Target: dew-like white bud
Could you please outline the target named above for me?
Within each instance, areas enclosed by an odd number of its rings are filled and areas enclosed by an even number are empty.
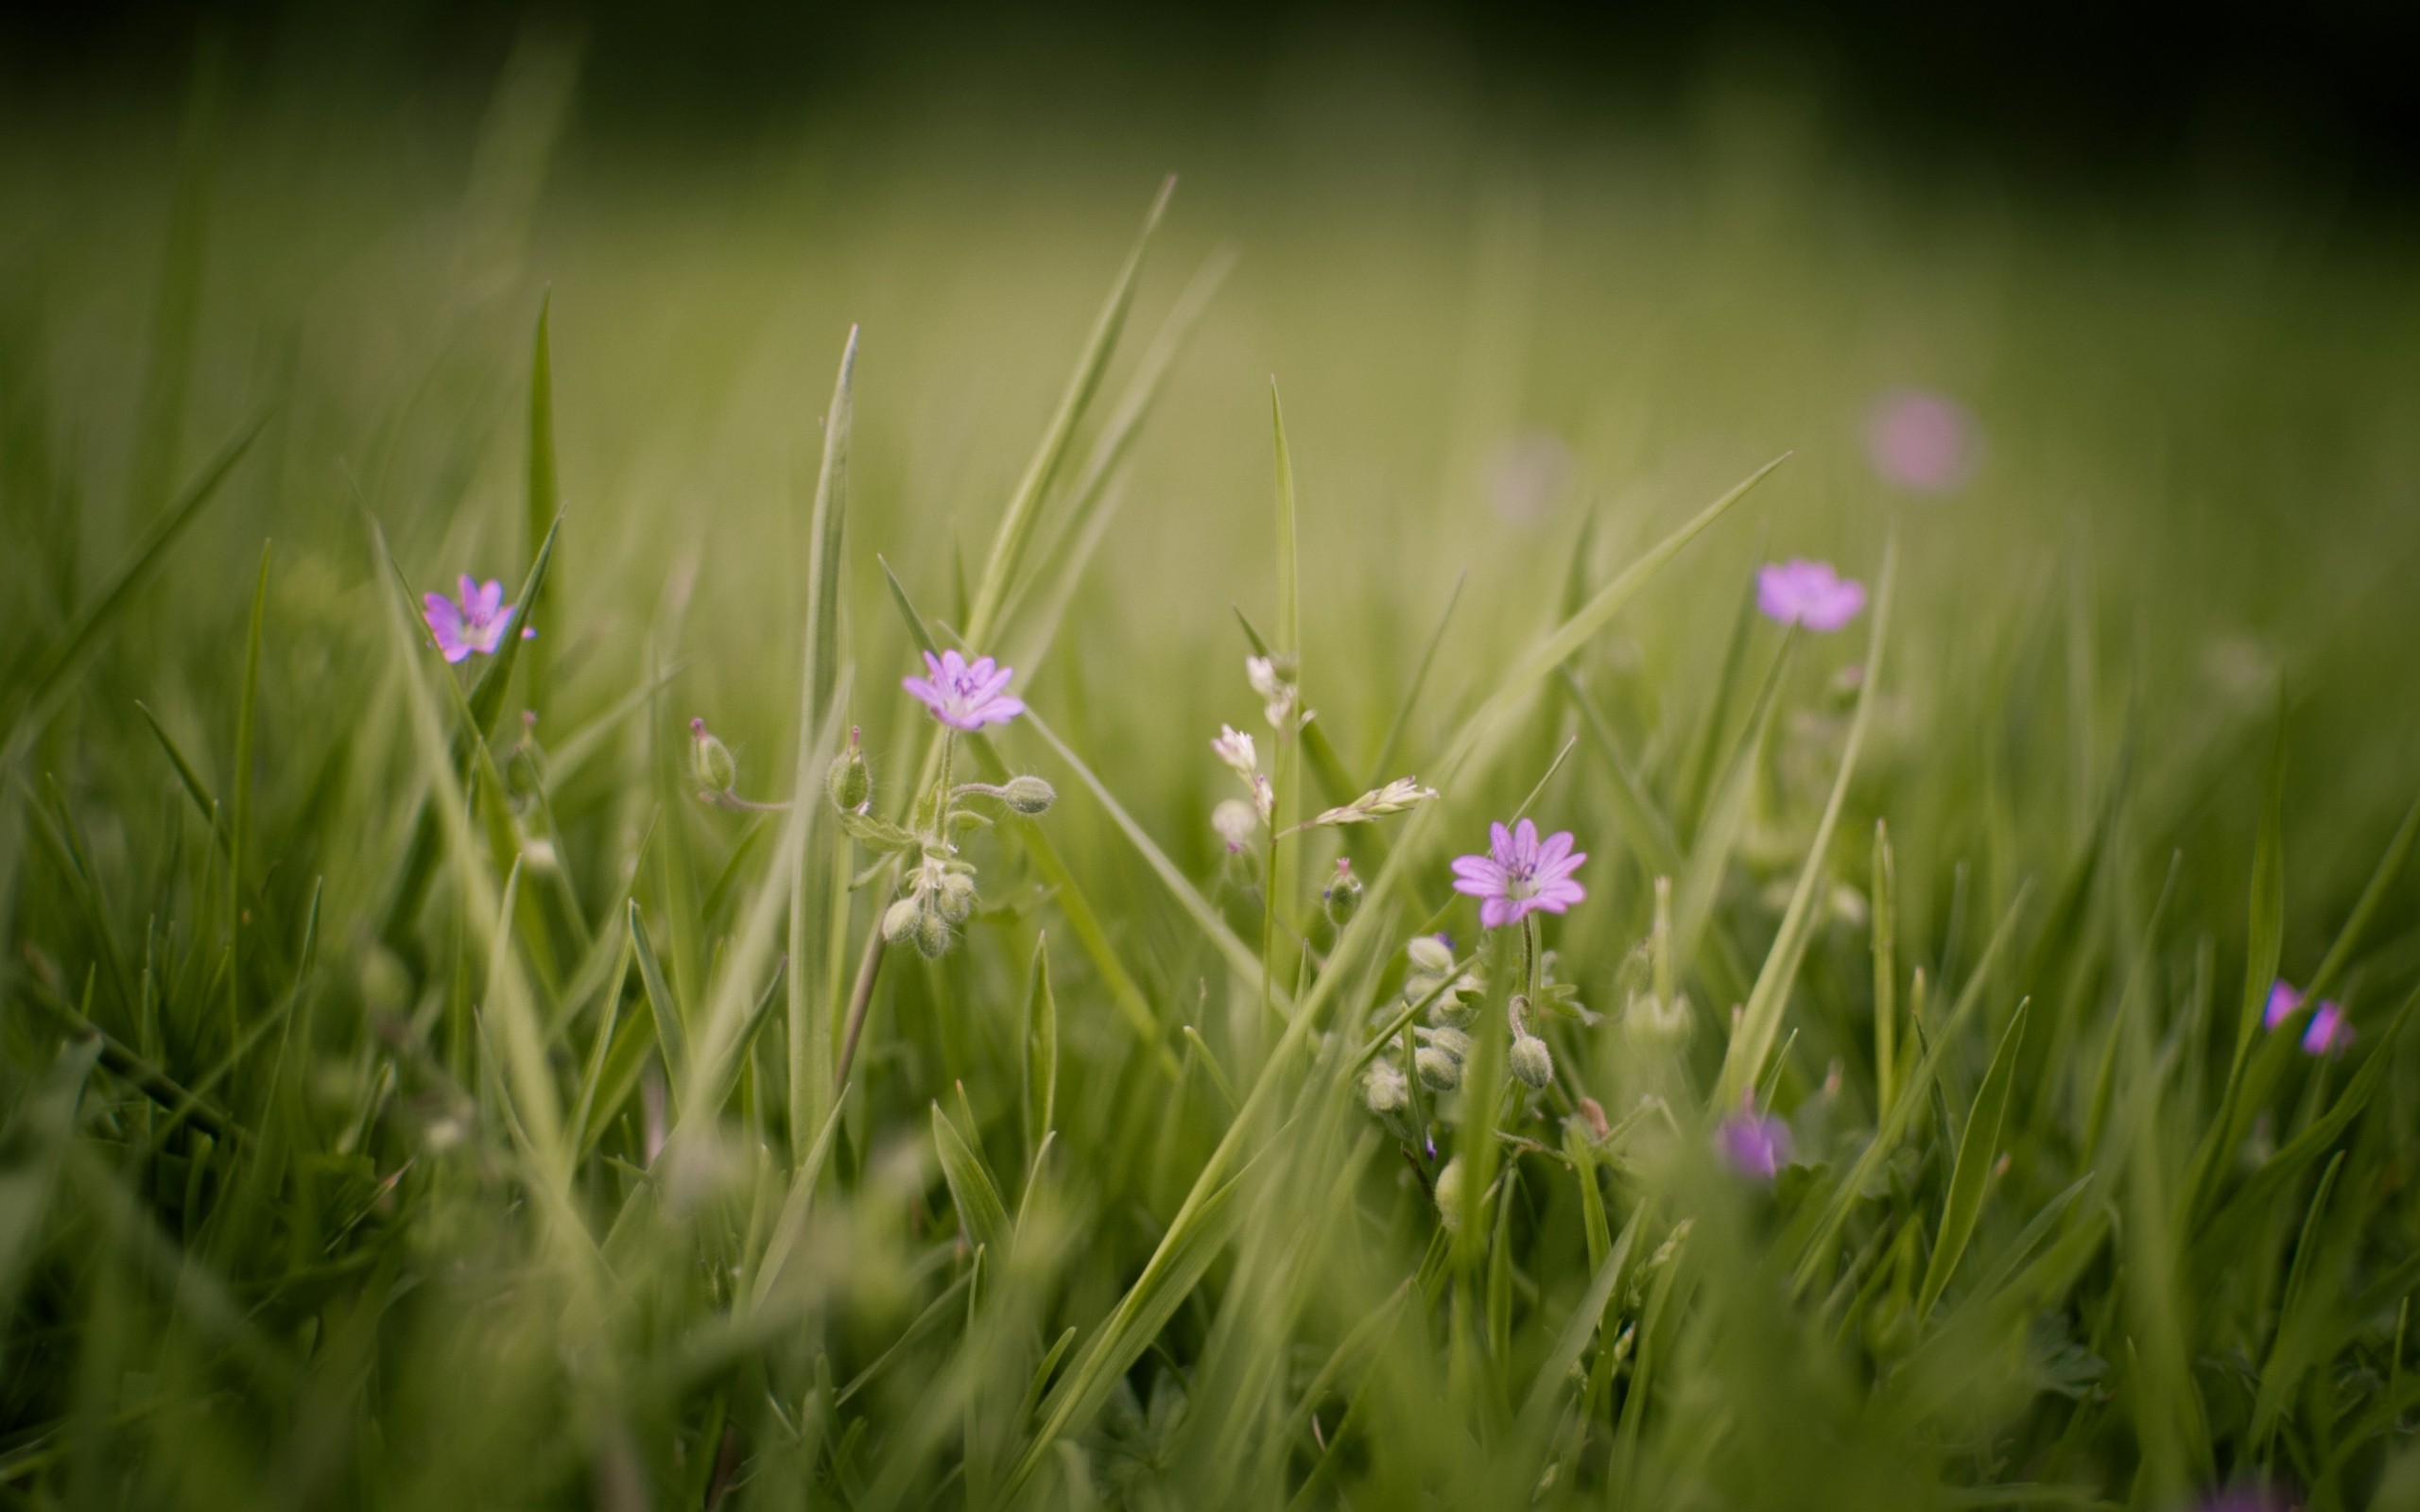
[[[1415,1068],[1424,1084],[1434,1091],[1448,1092],[1458,1088],[1461,1078],[1461,1066],[1459,1060],[1443,1051],[1430,1045],[1417,1049],[1414,1057]]]
[[[1431,1045],[1459,1062],[1468,1059],[1472,1049],[1472,1042],[1469,1035],[1457,1028],[1442,1026],[1415,1031]]]
[[[892,945],[904,944],[915,935],[922,911],[920,900],[909,896],[891,902],[882,919],[882,931],[886,942]]]
[[[1389,1061],[1381,1059],[1373,1062],[1365,1073],[1363,1086],[1365,1103],[1372,1113],[1382,1115],[1402,1109],[1409,1105],[1409,1091],[1408,1079],[1400,1068]]]
[[[1259,816],[1253,805],[1241,799],[1232,799],[1220,801],[1212,811],[1211,823],[1225,844],[1230,852],[1241,852],[1260,827]]]
[[[1512,1074],[1523,1083],[1535,1090],[1542,1090],[1550,1084],[1553,1078],[1553,1068],[1550,1051],[1543,1040],[1534,1036],[1524,1035],[1514,1039],[1510,1049],[1509,1061]]]
[[[914,936],[916,949],[928,959],[937,959],[946,953],[951,939],[948,924],[938,911],[927,909],[918,913]]]
[[[1453,955],[1449,946],[1433,936],[1421,936],[1413,938],[1406,948],[1411,970],[1432,977],[1443,975],[1453,968]]]
[[[1241,779],[1249,782],[1257,769],[1256,749],[1253,736],[1222,724],[1220,735],[1210,743],[1214,753]]]
[[[1051,807],[1056,798],[1055,788],[1046,780],[1034,775],[1021,774],[1011,778],[1003,787],[1003,800],[1010,809],[1022,815],[1032,816],[1042,814]]]

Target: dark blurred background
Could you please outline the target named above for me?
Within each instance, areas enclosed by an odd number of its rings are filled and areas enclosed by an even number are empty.
[[[1033,97],[1021,106],[1114,111],[1137,119],[1242,99],[1297,55],[1365,55],[1443,82],[1511,120],[1615,115],[1650,123],[1683,107],[1709,77],[1744,77],[1819,108],[1833,137],[1924,167],[1974,168],[2101,185],[2250,182],[2306,199],[2360,196],[2374,212],[2420,192],[2420,6],[2378,0],[2176,8],[2053,0],[2033,4],[1943,4],[1926,0],[1727,0],[1586,7],[1530,0],[1369,5],[1276,0],[1193,0],[1176,5],[781,4],[745,0],[670,6],[630,0],[523,8],[443,0],[341,7],[251,0],[208,7],[132,0],[60,4],[0,4],[0,87],[23,101],[104,103],[179,88],[199,44],[222,48],[236,80],[293,89],[483,88],[531,21],[581,45],[580,130],[750,133],[937,77]]]

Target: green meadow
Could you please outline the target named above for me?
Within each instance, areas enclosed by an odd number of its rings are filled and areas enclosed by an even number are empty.
[[[531,43],[490,87],[379,100],[199,74],[187,100],[0,104],[0,1503],[27,1508],[2420,1507],[2420,672],[2410,581],[2420,561],[2420,289],[2408,226],[2290,185],[2060,185],[1897,158],[1760,87],[1705,88],[1663,122],[1495,112],[1427,75],[1302,65],[1224,113],[1187,98],[1113,109],[944,86],[696,139],[584,112],[577,55]],[[1501,870],[1495,929],[1451,868],[1521,817],[1585,852],[1576,900]],[[1775,611],[1761,569],[1803,557],[1860,585],[1853,613]],[[931,652],[1013,669],[984,690],[913,695]]]

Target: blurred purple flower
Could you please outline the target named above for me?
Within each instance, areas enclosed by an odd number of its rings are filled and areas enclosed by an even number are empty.
[[[503,604],[503,585],[495,579],[481,583],[467,575],[458,576],[457,599],[436,593],[424,593],[424,619],[446,662],[457,664],[475,653],[493,655],[497,651],[514,617],[516,606]],[[525,627],[522,637],[530,638],[535,632]]]
[[[1962,487],[1971,474],[1980,444],[1980,429],[1970,411],[1947,395],[1918,389],[1895,389],[1885,392],[1869,410],[1865,439],[1872,467],[1887,483],[1918,492],[1945,493]]]
[[[2288,982],[2281,978],[2273,982],[2264,1012],[2264,1026],[2269,1030],[2274,1031],[2302,1005],[2302,994]]]
[[[1559,914],[1586,896],[1583,888],[1571,876],[1587,858],[1585,852],[1574,853],[1571,832],[1559,832],[1542,841],[1532,821],[1523,817],[1512,831],[1500,822],[1490,825],[1490,853],[1461,856],[1452,862],[1456,891],[1482,899],[1481,922],[1488,929],[1503,927],[1538,909]]]
[[[930,677],[903,679],[903,687],[928,707],[938,720],[957,730],[974,731],[988,724],[1006,722],[1026,712],[1022,701],[1003,695],[1013,670],[995,666],[993,657],[979,657],[971,664],[956,650],[945,650],[938,657],[929,651],[922,654]]]
[[[2302,1040],[2302,1048],[2307,1054],[2316,1057],[2325,1056],[2348,1047],[2353,1041],[2354,1032],[2339,1004],[2324,1000],[2318,1006]]]
[[[1740,1110],[1723,1119],[1716,1133],[1716,1147],[1721,1158],[1742,1175],[1761,1182],[1772,1182],[1791,1155],[1791,1136],[1789,1125],[1777,1117],[1754,1111],[1752,1093],[1744,1099]]]
[[[2348,1047],[2355,1035],[2340,1005],[2330,999],[2319,1001],[2302,1038],[2302,1049],[2310,1056],[2323,1056]],[[2280,1028],[2305,1005],[2305,995],[2283,978],[2273,982],[2263,1015],[2264,1027],[2273,1032]]]
[[[1766,616],[1783,625],[1803,624],[1814,631],[1828,632],[1841,628],[1863,610],[1867,593],[1858,581],[1841,577],[1830,563],[1794,558],[1784,563],[1768,564],[1758,571],[1758,608]]]

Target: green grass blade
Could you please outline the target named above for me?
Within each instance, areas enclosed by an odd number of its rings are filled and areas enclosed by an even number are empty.
[[[1025,1138],[1027,1164],[1030,1169],[1046,1138],[1054,1125],[1059,1059],[1058,1010],[1049,976],[1046,938],[1037,936],[1028,978],[1019,1062],[1021,1123]]]
[[[640,905],[634,899],[629,903],[626,917],[628,936],[656,1031],[656,1039],[666,1063],[667,1078],[676,1091],[687,1088],[690,1066],[686,1026],[644,925]]]
[[[1979,1216],[1991,1170],[1997,1152],[2018,1046],[2022,1043],[2027,1009],[2021,1005],[2004,1033],[1964,1123],[1937,1236],[1919,1292],[1915,1315],[1920,1322],[1927,1317],[1956,1271]]]
[[[937,1101],[931,1104],[930,1120],[938,1157],[969,1246],[986,1248],[994,1254],[1005,1254],[1010,1231],[1009,1216],[997,1184],[983,1160]]]
[[[1100,383],[1129,311],[1144,255],[1176,184],[1173,177],[1165,180],[1090,335],[1043,438],[1005,507],[986,564],[967,614],[963,633],[969,644],[982,646],[998,627],[998,615],[1016,581],[1044,496],[1063,466],[1075,433]]]
[[[562,507],[557,471],[549,332],[551,292],[543,295],[534,335],[529,386],[526,491],[525,541],[533,560]],[[522,653],[529,663],[526,686],[528,708],[543,720],[552,705],[551,677],[555,618],[549,610],[557,591],[544,584],[521,600],[516,625],[537,630],[537,637]]]

